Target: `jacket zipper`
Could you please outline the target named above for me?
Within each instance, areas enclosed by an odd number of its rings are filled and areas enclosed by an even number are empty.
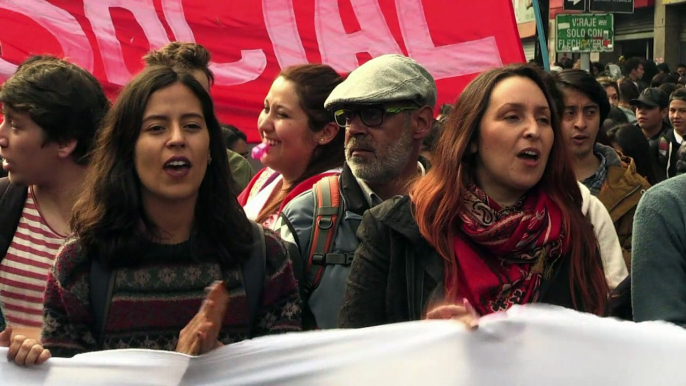
[[[608,212],[611,212],[613,210],[624,200],[635,193],[637,191],[642,188],[642,185],[639,185],[619,200],[613,207],[608,210]]]

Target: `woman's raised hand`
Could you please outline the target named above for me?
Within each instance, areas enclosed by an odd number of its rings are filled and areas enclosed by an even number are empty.
[[[222,345],[218,340],[218,336],[221,329],[224,316],[228,308],[229,299],[229,295],[223,282],[216,281],[210,286],[208,294],[199,311],[180,333],[179,340],[175,351],[191,355],[198,355],[206,353],[217,347]]]
[[[463,303],[460,305],[447,305],[439,306],[426,313],[426,319],[437,319],[454,320],[463,324],[471,330],[478,328],[479,319],[480,317],[478,313],[471,305],[467,299],[463,299]]]

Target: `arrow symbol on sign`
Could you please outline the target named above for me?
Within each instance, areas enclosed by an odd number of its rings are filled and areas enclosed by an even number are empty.
[[[582,1],[583,0],[568,0],[566,1],[571,2],[574,4],[572,5],[577,5],[578,3]]]

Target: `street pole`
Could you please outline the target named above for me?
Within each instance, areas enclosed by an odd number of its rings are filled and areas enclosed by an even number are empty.
[[[545,71],[550,71],[549,53],[547,44],[548,40],[549,10],[549,0],[532,0],[533,4],[537,27],[536,30],[536,36],[538,40],[538,44],[536,45],[535,62],[543,67]]]
[[[586,53],[581,53],[580,61],[580,68],[590,73],[590,53],[588,52],[584,52]],[[590,2],[586,0],[584,0],[584,13],[586,13],[590,12]]]

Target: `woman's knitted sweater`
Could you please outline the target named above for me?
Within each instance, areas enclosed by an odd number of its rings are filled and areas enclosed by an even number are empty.
[[[103,336],[103,349],[139,348],[174,351],[180,332],[198,311],[205,296],[205,290],[214,280],[225,280],[231,298],[218,339],[227,344],[247,339],[249,331],[249,315],[246,293],[242,283],[240,267],[222,272],[220,264],[210,261],[201,262],[191,257],[190,242],[174,245],[149,244],[142,252],[137,267],[116,269],[110,309]],[[45,296],[45,306],[42,336],[42,343],[55,357],[68,357],[98,349],[93,332],[95,328],[89,299],[91,262],[83,252],[78,238],[72,238],[63,244],[56,257],[54,266],[49,274]],[[301,330],[301,315],[299,295],[288,252],[281,241],[273,232],[266,230],[265,235],[267,255],[263,296],[252,334],[258,336]]]

